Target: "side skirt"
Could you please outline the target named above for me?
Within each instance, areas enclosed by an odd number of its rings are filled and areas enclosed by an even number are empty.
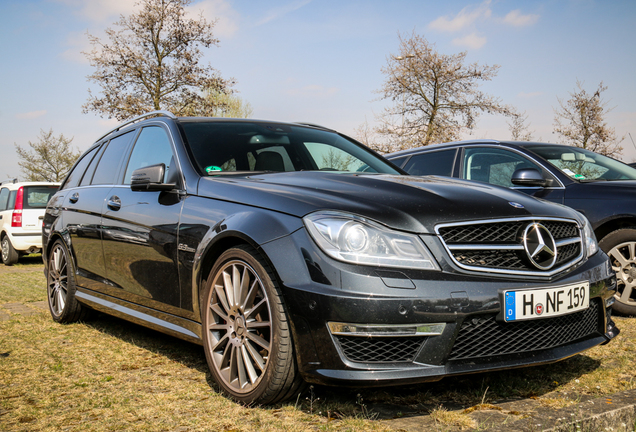
[[[99,293],[81,287],[77,287],[76,296],[80,302],[94,309],[161,332],[182,339],[201,345],[202,344],[200,323],[152,309]]]

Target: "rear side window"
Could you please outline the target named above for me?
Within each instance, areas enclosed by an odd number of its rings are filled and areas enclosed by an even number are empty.
[[[115,183],[116,175],[118,174],[122,158],[126,151],[133,134],[130,132],[112,139],[111,139],[100,159],[91,182],[92,185],[109,184]]]
[[[0,191],[0,211],[3,211],[7,209],[8,202],[9,196],[9,189],[7,188],[2,188]]]
[[[406,165],[403,169],[411,175],[429,175],[452,176],[452,175],[456,153],[456,149],[452,149],[442,151],[422,153],[422,154],[412,156]]]
[[[25,186],[24,188],[23,209],[42,209],[46,208],[48,202],[53,195],[57,192],[58,188],[57,186]]]
[[[78,186],[81,180],[85,170],[97,151],[96,147],[82,157],[76,164],[73,169],[69,174],[65,182],[64,181],[63,189],[72,188]]]

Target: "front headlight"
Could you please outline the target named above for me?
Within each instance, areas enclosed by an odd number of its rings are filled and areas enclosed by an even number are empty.
[[[583,219],[584,224],[583,225],[584,245],[586,252],[586,257],[590,257],[598,251],[598,244],[590,223],[584,215],[581,215]]]
[[[312,237],[323,251],[334,259],[350,263],[376,266],[410,268],[433,270],[439,270],[439,266],[418,236],[407,233],[395,231],[376,223],[357,216],[334,212],[316,212],[305,217],[304,221],[307,228]]]

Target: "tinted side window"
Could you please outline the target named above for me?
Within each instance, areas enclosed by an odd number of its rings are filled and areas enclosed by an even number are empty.
[[[400,157],[391,159],[389,160],[394,164],[399,167],[403,167],[402,166],[404,162],[408,157],[409,156],[402,156],[404,157]]]
[[[130,131],[127,133],[110,140],[99,162],[92,179],[91,184],[95,185],[104,184],[112,184],[116,182],[115,180],[120,168],[122,157],[126,152],[129,142],[133,135]]]
[[[93,158],[97,151],[97,147],[84,155],[75,165],[73,169],[69,174],[66,179],[62,188],[64,189],[71,188],[78,186],[81,180],[85,170],[88,165]]]
[[[167,134],[163,128],[156,126],[152,126],[143,128],[136,142],[127,167],[124,179],[124,184],[130,184],[133,171],[140,168],[161,163],[165,164],[166,171],[163,179],[168,178],[168,171],[172,155],[172,148]]]
[[[403,169],[412,175],[429,175],[452,176],[452,175],[456,153],[456,149],[450,149],[441,151],[424,153],[412,156]]]
[[[9,196],[9,189],[7,188],[2,188],[0,191],[0,211],[3,211],[7,209],[7,207]]]
[[[465,150],[464,161],[464,178],[470,180],[475,180],[506,187],[514,187],[511,181],[512,175],[517,169],[524,168],[533,168],[542,173],[542,169],[537,164],[517,153],[507,150],[491,148],[469,148]]]

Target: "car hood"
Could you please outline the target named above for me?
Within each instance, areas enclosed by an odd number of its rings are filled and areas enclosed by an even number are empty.
[[[542,201],[509,189],[476,182],[433,176],[420,177],[395,175],[336,173],[307,171],[307,172],[270,173],[245,176],[240,175],[205,177],[199,182],[198,195],[276,211],[301,217],[318,210],[330,210],[351,213],[372,219],[392,228],[419,233],[434,233],[434,226],[439,223],[526,216],[549,216],[577,218],[576,213],[566,207]],[[511,202],[522,205],[513,206]]]

